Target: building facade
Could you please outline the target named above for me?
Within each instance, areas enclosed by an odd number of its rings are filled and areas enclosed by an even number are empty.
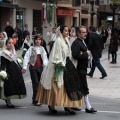
[[[110,7],[110,1],[108,0],[99,0],[99,6],[98,11],[99,15],[98,24],[99,26],[112,27],[113,16],[113,12],[111,8]],[[115,27],[119,26],[120,22],[120,7],[118,7],[115,12],[115,24],[114,22]]]
[[[42,15],[41,11],[42,7],[42,2],[47,2],[56,4],[57,7],[56,12],[56,16],[57,20],[56,27],[63,24],[67,25],[68,27],[75,26],[75,27],[78,26],[83,25],[87,27],[89,27],[91,24],[91,14],[90,16],[91,7],[90,0],[2,0],[2,2],[0,2],[0,30],[3,31],[6,25],[6,21],[10,21],[10,24],[15,28],[17,23],[23,31],[24,29],[24,25],[27,24],[28,24],[28,28],[31,34],[33,30],[33,27],[37,26],[38,29],[41,33],[42,31]],[[97,26],[98,22],[97,19],[97,15],[94,15],[93,20],[94,26]],[[98,7],[98,0],[94,0],[94,10],[97,11]]]
[[[91,15],[89,14],[91,10],[91,7],[90,0],[57,0],[57,21],[58,25],[61,24],[65,24],[70,27],[73,26],[79,26],[83,25],[87,27],[89,27],[91,24]],[[94,6],[93,6],[95,11],[97,11],[98,7],[98,3],[97,1],[99,0],[94,0]],[[94,24],[92,25],[97,26],[97,15],[94,15],[93,21],[94,19]]]
[[[3,31],[6,25],[6,23],[8,20],[13,27],[14,29],[16,26],[16,24],[20,24],[19,25],[22,30],[24,30],[24,25],[27,24],[28,24],[28,29],[32,35],[33,27],[37,26],[38,29],[41,33],[42,31],[42,19],[41,21],[42,17],[41,10],[42,6],[42,2],[35,0],[3,0],[0,4],[1,8],[0,6],[0,17],[1,15],[0,20],[0,30]]]

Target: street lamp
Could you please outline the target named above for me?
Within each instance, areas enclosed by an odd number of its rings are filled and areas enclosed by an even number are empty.
[[[111,4],[110,2],[110,8],[111,8],[113,12],[112,16],[113,15],[112,28],[113,31],[114,25],[115,14],[115,10],[119,7],[118,6],[117,4]]]
[[[91,16],[91,25],[93,25],[93,17],[94,13],[93,15],[94,7],[93,9],[94,4],[94,0],[90,0],[90,3],[92,7]]]

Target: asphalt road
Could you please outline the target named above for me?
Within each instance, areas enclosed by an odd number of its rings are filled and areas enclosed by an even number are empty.
[[[119,120],[120,118],[120,101],[118,100],[113,99],[109,99],[102,97],[89,96],[90,102],[92,106],[93,107],[99,111],[95,114],[84,113],[86,112],[84,110],[85,108],[84,104],[81,108],[81,111],[77,111],[76,114],[77,115],[71,115],[67,114],[66,116],[64,109],[61,107],[56,107],[57,111],[58,109],[58,113],[57,115],[53,115],[49,113],[47,106],[48,105],[44,105],[37,107],[39,106],[33,106],[32,103],[32,88],[30,78],[28,70],[24,75],[27,91],[27,96],[25,99],[17,100],[12,100],[12,103],[17,107],[13,109],[11,109],[7,108],[4,100],[0,100],[0,120],[9,120],[7,119],[14,120]],[[104,52],[107,52],[107,50],[104,50]]]
[[[4,100],[0,100],[0,120],[8,120],[6,119],[15,120],[51,120],[81,120],[79,119],[84,120],[119,120],[120,118],[120,102],[116,100],[110,99],[101,98],[92,96],[89,96],[90,101],[92,106],[96,109],[99,111],[95,114],[84,113],[86,112],[84,111],[85,107],[84,104],[81,108],[81,111],[77,111],[76,114],[77,115],[71,115],[67,114],[66,116],[65,112],[62,107],[56,107],[57,111],[58,109],[58,113],[57,115],[53,115],[49,113],[47,106],[47,105],[38,106],[34,106],[31,104],[32,100],[31,98],[32,94],[32,89],[31,83],[27,81],[26,85],[27,89],[27,93],[28,93],[26,98],[25,99],[17,100],[12,100],[12,103],[17,107],[13,109],[8,109],[5,104]]]

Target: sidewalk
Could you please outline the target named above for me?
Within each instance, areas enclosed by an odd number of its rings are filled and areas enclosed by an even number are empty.
[[[101,63],[105,69],[108,75],[107,77],[103,79],[98,79],[102,76],[101,75],[100,71],[96,68],[93,78],[87,77],[88,79],[88,84],[90,91],[90,95],[101,97],[113,99],[120,100],[120,93],[119,95],[120,89],[120,47],[119,45],[119,49],[117,53],[117,64],[110,64],[108,60],[108,54],[107,50],[109,48],[106,48],[106,50],[103,51],[103,54],[101,59]],[[88,73],[89,71],[91,69],[88,69]]]

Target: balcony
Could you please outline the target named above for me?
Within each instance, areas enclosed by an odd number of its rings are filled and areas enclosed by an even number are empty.
[[[60,7],[72,7],[72,0],[57,0],[57,6]]]

